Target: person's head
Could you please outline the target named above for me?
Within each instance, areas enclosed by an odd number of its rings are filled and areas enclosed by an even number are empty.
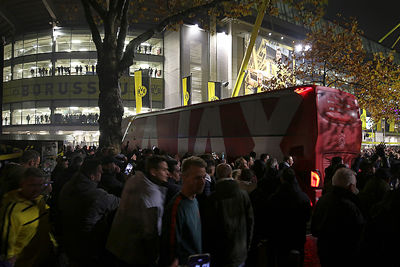
[[[45,178],[44,173],[39,169],[34,167],[30,167],[26,169],[20,182],[20,195],[26,199],[31,200],[33,200],[39,196],[44,190],[46,185],[45,182]]]
[[[91,180],[98,183],[101,179],[102,170],[101,161],[97,159],[86,159],[80,168],[80,172]]]
[[[20,159],[21,164],[26,167],[33,167],[38,168],[40,163],[40,153],[34,150],[26,150],[28,151],[24,151],[24,152]]]
[[[163,182],[167,182],[169,174],[168,170],[168,166],[166,158],[158,155],[154,155],[147,158],[145,168],[147,176],[148,175],[152,178],[156,179]]]
[[[294,170],[290,168],[286,168],[283,172],[280,178],[280,179],[282,183],[286,183],[292,185],[296,183],[296,177],[295,172]]]
[[[260,160],[266,162],[267,162],[270,157],[269,154],[263,153],[262,155],[261,153]]]
[[[278,162],[276,158],[269,158],[267,161],[267,168],[276,169],[280,168],[279,167],[279,166]]]
[[[256,177],[254,173],[251,169],[242,169],[239,179],[239,180],[247,182],[256,182]]]
[[[108,156],[102,158],[101,163],[103,171],[112,172],[114,172],[116,168],[115,160],[114,157]]]
[[[256,155],[257,155],[255,151],[253,151],[249,153],[249,156],[253,158],[254,159],[256,159]]]
[[[294,161],[292,156],[288,155],[286,155],[285,157],[284,155],[283,161],[287,163],[290,167],[293,165]]]
[[[209,176],[214,176],[215,172],[215,161],[212,155],[208,154],[204,154],[199,157],[201,158],[205,161],[207,165],[206,170],[207,174],[211,175]]]
[[[372,161],[368,160],[362,160],[360,164],[360,169],[362,173],[367,174],[371,174],[375,173],[375,169],[374,164]]]
[[[235,178],[233,179],[238,180],[241,174],[242,169],[241,171],[241,169],[236,169],[232,171],[232,178]]]
[[[57,163],[57,167],[59,167],[63,169],[69,168],[68,167],[69,163],[67,157],[65,156],[58,158]]]
[[[225,163],[222,163],[218,165],[216,169],[216,178],[218,179],[227,178],[231,178],[232,176],[232,169],[230,165]]]
[[[355,172],[348,168],[341,168],[337,170],[333,176],[332,181],[332,185],[344,188],[356,194],[358,193],[358,189],[356,187],[356,179]]]
[[[184,160],[182,164],[182,182],[183,180],[182,188],[182,192],[186,197],[190,198],[194,198],[196,194],[202,193],[205,185],[206,169],[207,165],[205,161],[199,157],[193,156]]]
[[[235,160],[235,169],[248,169],[249,167],[247,162],[245,158],[243,157],[241,157]]]
[[[245,156],[243,157],[247,162],[247,164],[248,168],[252,168],[252,167],[254,164],[254,158],[251,156]]]
[[[168,165],[169,177],[173,179],[177,182],[179,182],[181,179],[181,171],[180,167],[178,163],[179,162],[174,159],[169,159],[167,162]]]
[[[83,157],[79,155],[76,155],[76,156],[72,158],[71,163],[71,165],[70,166],[75,169],[76,169],[76,170],[80,168],[80,167],[83,163]]]
[[[331,164],[332,166],[340,164],[343,164],[343,159],[339,156],[335,156],[337,157],[333,157],[331,160]]]

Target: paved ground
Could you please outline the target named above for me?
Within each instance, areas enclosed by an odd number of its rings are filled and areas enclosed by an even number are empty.
[[[320,264],[319,259],[317,253],[317,247],[316,243],[317,239],[311,235],[307,235],[305,247],[305,252],[304,267],[320,267]]]

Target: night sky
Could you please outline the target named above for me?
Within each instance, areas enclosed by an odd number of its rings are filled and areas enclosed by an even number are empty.
[[[374,0],[376,1],[368,0],[363,1],[361,0],[329,0],[327,15],[331,19],[335,14],[340,13],[346,17],[354,17],[358,20],[360,28],[364,31],[364,35],[370,39],[377,41],[381,38],[400,22],[400,9],[397,8],[398,2],[394,0]],[[400,27],[383,42],[384,46],[390,47],[400,35]],[[400,40],[395,47],[397,51],[400,51]]]

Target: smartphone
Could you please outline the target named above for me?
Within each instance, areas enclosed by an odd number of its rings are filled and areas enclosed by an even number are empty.
[[[130,163],[128,163],[125,169],[124,173],[127,175],[129,175],[131,172],[133,168],[133,165]]]
[[[210,267],[210,254],[206,253],[204,254],[197,254],[189,256],[187,266],[190,267]]]

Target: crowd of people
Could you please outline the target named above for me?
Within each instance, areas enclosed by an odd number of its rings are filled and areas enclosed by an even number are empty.
[[[395,254],[399,248],[399,192],[400,161],[396,151],[380,145],[373,149],[363,151],[350,166],[345,165],[340,157],[332,158],[330,166],[326,168],[323,194],[313,208],[306,193],[300,187],[295,173],[296,158],[288,155],[280,162],[266,153],[259,156],[252,152],[231,162],[214,154],[192,155],[169,155],[157,148],[129,150],[127,145],[119,155],[113,148],[78,147],[74,150],[69,146],[48,178],[39,168],[40,154],[33,150],[24,151],[19,163],[9,163],[1,169],[0,192],[2,197],[0,215],[1,242],[0,266],[186,266],[193,260],[210,258],[211,266],[303,266],[306,236],[309,231],[317,238],[318,255],[322,266],[400,266]],[[192,266],[207,266],[200,263]],[[199,254],[204,257],[192,257]]]
[[[34,76],[39,77],[52,76],[54,70],[54,75],[71,75],[71,67],[64,66],[60,65],[61,66],[58,66],[53,69],[52,67],[48,68],[47,67],[31,68],[30,71],[31,75]],[[84,69],[82,65],[74,65],[76,66],[72,68],[75,69],[75,75],[89,75],[87,74],[95,75],[97,72],[97,65],[86,65],[85,64]]]

